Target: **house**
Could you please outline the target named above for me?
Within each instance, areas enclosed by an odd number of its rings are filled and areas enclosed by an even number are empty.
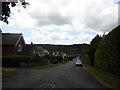
[[[25,47],[26,45],[22,34],[20,33],[2,33],[2,54],[3,56],[8,55],[13,55],[24,54],[25,52]]]
[[[27,55],[35,55],[42,56],[50,54],[48,53],[50,52],[41,46],[31,43],[32,44],[26,44],[26,49]]]

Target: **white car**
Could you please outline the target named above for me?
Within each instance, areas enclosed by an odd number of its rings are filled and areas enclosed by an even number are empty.
[[[76,66],[81,66],[82,67],[83,66],[83,62],[79,59],[77,59],[75,63]]]

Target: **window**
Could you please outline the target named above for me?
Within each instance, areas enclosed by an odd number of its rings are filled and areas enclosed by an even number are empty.
[[[18,45],[18,52],[22,52],[22,45]]]

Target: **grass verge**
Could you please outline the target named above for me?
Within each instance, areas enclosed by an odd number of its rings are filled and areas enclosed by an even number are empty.
[[[5,78],[11,76],[18,74],[17,73],[15,68],[2,68],[2,77]]]
[[[50,64],[46,65],[40,66],[36,66],[30,67],[34,70],[47,69],[48,68],[57,66],[59,64]]]
[[[2,68],[0,68],[0,78],[2,78]]]
[[[90,65],[85,65],[84,65],[86,69],[87,67],[87,71],[98,80],[103,84],[108,87],[111,88],[113,88],[115,90],[120,90],[120,86],[119,83],[120,85],[120,80],[115,76],[111,76],[106,73],[102,71],[97,69],[97,68],[89,66]]]

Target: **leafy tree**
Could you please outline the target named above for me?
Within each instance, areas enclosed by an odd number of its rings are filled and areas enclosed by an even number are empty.
[[[118,26],[118,27],[114,29],[107,35],[102,39],[100,44],[95,54],[95,61],[96,67],[97,67],[107,72],[117,74],[115,75],[120,75],[120,55],[119,57],[120,51],[120,26]]]
[[[0,3],[2,3],[2,15],[0,15],[1,17],[1,21],[2,21],[8,24],[9,22],[8,23],[8,19],[10,16],[10,10],[9,5],[12,5],[10,6],[15,7],[16,6],[16,2],[1,2]],[[27,2],[21,2],[24,8],[26,8],[27,4],[28,5],[30,4]]]
[[[88,53],[88,54],[90,61],[90,65],[93,66],[94,66],[94,56],[95,52],[97,49],[102,38],[103,37],[101,37],[97,34],[95,37],[95,39],[94,37],[90,43],[90,47]]]

